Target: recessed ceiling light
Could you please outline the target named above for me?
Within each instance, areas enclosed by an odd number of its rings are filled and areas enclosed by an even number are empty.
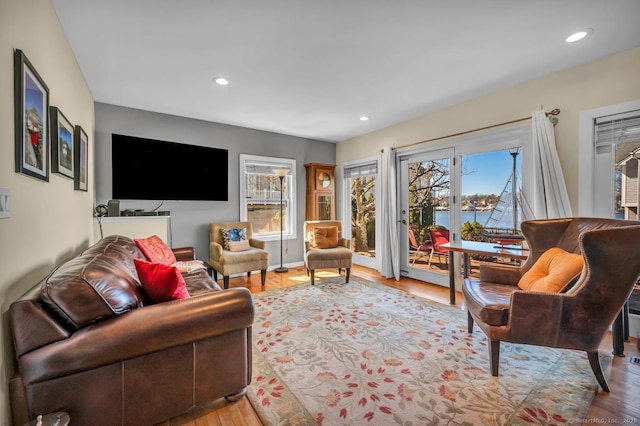
[[[220,77],[215,77],[214,80],[216,84],[223,86],[225,86],[229,84],[229,82],[226,78]]]
[[[592,33],[593,33],[593,29],[587,28],[589,29],[584,29],[574,33],[567,37],[565,41],[569,43],[575,42],[583,39]]]
[[[361,116],[360,119],[362,121],[367,121],[371,118],[368,116]]]

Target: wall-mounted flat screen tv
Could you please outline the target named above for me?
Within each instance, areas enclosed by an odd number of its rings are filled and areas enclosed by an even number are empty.
[[[158,200],[197,200],[228,201],[228,151],[224,149],[192,145],[113,134],[112,139],[112,199]]]

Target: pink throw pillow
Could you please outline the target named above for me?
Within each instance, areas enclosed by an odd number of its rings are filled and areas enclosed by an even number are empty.
[[[143,289],[149,298],[154,303],[159,303],[174,300],[185,299],[190,297],[184,279],[178,269],[174,266],[148,262],[134,258],[134,263]]]
[[[152,236],[144,239],[133,239],[143,253],[149,262],[170,265],[177,261],[173,252],[156,234]]]

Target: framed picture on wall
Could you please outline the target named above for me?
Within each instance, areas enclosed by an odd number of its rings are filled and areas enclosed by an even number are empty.
[[[49,181],[49,149],[50,145],[49,128],[49,92],[48,88],[33,66],[21,50],[16,49],[14,53],[14,82],[15,138],[15,166],[16,172],[22,173],[44,181]]]
[[[76,144],[74,152],[74,162],[75,180],[74,184],[75,190],[88,191],[88,136],[80,126],[75,126],[75,135],[74,139]]]
[[[56,106],[50,107],[51,125],[52,149],[52,172],[59,174],[72,179],[74,178],[74,127]]]

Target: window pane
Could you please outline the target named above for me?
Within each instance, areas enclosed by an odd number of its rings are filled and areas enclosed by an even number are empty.
[[[248,221],[252,222],[253,232],[255,233],[272,232],[280,232],[280,204],[247,204]],[[287,215],[287,204],[283,200],[283,232],[287,232],[288,228],[286,219]]]
[[[375,195],[375,175],[351,178],[351,201],[352,213],[351,228],[352,250],[357,254],[369,257],[375,257]]]
[[[515,150],[511,153],[508,149],[462,156],[462,186],[461,209],[462,238],[466,240],[489,241],[483,234],[508,234],[519,233],[520,224],[522,220],[522,205],[520,197],[520,152]]]
[[[285,237],[295,238],[295,230],[292,224],[295,219],[295,202],[292,198],[295,188],[295,160],[280,159],[276,158],[245,155],[240,155],[241,173],[240,179],[242,183],[240,196],[242,201],[241,220],[246,220],[252,223],[253,233],[264,240],[274,240],[280,237],[281,223],[281,199],[282,201],[282,230]],[[281,179],[276,173],[282,169],[288,173]]]

